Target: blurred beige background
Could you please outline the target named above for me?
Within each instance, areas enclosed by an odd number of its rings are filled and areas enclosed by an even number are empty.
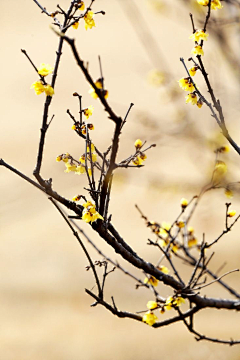
[[[188,58],[192,47],[189,11],[193,11],[198,25],[205,14],[199,12],[194,1],[162,1],[164,5],[157,12],[153,5],[159,5],[161,1],[95,0],[94,11],[105,10],[106,16],[96,15],[96,28],[86,31],[81,23],[78,30],[70,29],[69,36],[75,37],[81,58],[90,63],[90,71],[95,79],[99,78],[98,55],[101,55],[106,86],[109,91],[109,101],[119,115],[124,116],[131,102],[135,103],[123,132],[118,159],[124,159],[134,151],[133,144],[136,138],[156,143],[157,147],[149,152],[145,167],[141,169],[130,169],[118,172],[113,187],[110,210],[113,215],[113,222],[130,245],[150,262],[157,262],[159,254],[146,245],[149,233],[134,206],[136,202],[151,220],[173,222],[179,211],[179,202],[182,197],[190,198],[198,193],[203,185],[207,183],[214,160],[213,151],[220,132],[205,106],[201,109],[185,104],[183,91],[174,100],[172,96],[179,89],[175,81],[186,75],[178,57]],[[85,294],[84,289],[94,287],[94,282],[90,272],[85,271],[86,259],[72,234],[46,197],[5,168],[1,168],[0,185],[1,192],[0,221],[1,236],[0,249],[0,360],[63,360],[158,359],[239,359],[240,347],[226,347],[205,342],[197,343],[181,323],[157,330],[133,321],[117,319],[102,307],[91,308],[92,299]],[[20,49],[25,49],[37,66],[42,62],[54,65],[57,37],[49,27],[51,20],[45,16],[31,0],[2,0],[0,4],[1,22],[1,130],[0,134],[1,158],[30,177],[35,166],[44,100],[44,95],[36,96],[30,86],[38,78]],[[81,191],[87,185],[86,178],[64,173],[64,165],[55,161],[57,155],[67,152],[78,158],[85,146],[71,129],[72,124],[66,113],[67,108],[77,116],[78,104],[72,93],[76,91],[82,94],[84,107],[93,104],[95,111],[92,118],[95,128],[92,135],[93,141],[103,152],[110,143],[113,127],[98,102],[91,98],[83,76],[76,66],[69,48],[65,43],[54,97],[49,115],[56,114],[47,135],[42,172],[44,178],[52,177],[54,189],[70,199]],[[240,135],[237,124],[239,116],[239,89],[234,70],[229,64],[211,32],[205,47],[205,62],[211,75],[211,80],[222,102],[230,132],[234,131],[234,139],[240,144]],[[210,242],[223,230],[226,198],[222,189],[208,194],[201,202],[192,222],[200,241],[203,231]],[[107,278],[106,293],[107,301],[113,295],[119,309],[133,311],[145,310],[149,295],[144,289],[135,290],[135,282],[116,271]],[[206,335],[224,338],[240,338],[239,314],[207,310],[196,317],[197,328]],[[239,223],[217,246],[211,267],[215,271],[226,261],[224,272],[239,267]],[[230,182],[239,180],[239,156],[232,151],[221,158],[228,164]],[[168,73],[168,86],[152,87],[147,80],[149,72],[155,68]],[[88,225],[80,223],[88,234],[114,261],[118,257],[93,233]],[[206,294],[217,297],[232,297],[216,284],[206,289]],[[236,15],[235,10],[226,6],[221,13],[214,12],[215,18]],[[228,282],[239,290],[239,274],[228,276]],[[56,11],[57,1],[41,0],[49,11]],[[227,26],[231,46],[237,36],[233,26]],[[122,265],[140,277],[145,276],[118,258]],[[186,281],[191,270],[178,262]],[[235,209],[240,211],[237,191],[232,201]],[[171,295],[166,287],[160,284],[159,289],[163,296]],[[102,259],[87,245],[94,260]],[[66,10],[69,0],[59,0],[60,5]],[[205,92],[204,82],[198,76],[198,83]],[[147,43],[147,48],[142,45],[140,39]]]

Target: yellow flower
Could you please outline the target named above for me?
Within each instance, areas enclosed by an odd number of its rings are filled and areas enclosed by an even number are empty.
[[[137,166],[142,165],[143,161],[140,157],[136,157],[133,161],[132,159],[132,163]]]
[[[197,73],[196,72],[199,68],[196,66],[195,66],[189,69],[189,71],[190,75],[193,76]]]
[[[76,130],[76,126],[75,123],[72,127],[73,130]]]
[[[97,160],[97,154],[93,153],[91,154],[92,156],[92,162],[96,162]]]
[[[83,154],[79,159],[79,161],[83,164],[85,164],[85,154]]]
[[[80,200],[81,199],[81,195],[78,195],[72,198],[72,200],[76,202]]]
[[[178,296],[174,299],[173,304],[174,305],[178,307],[183,303],[185,303],[185,299],[180,296]]]
[[[203,104],[202,100],[200,99],[198,99],[197,104],[198,108],[201,108]]]
[[[75,173],[76,174],[80,175],[85,173],[85,171],[86,171],[84,166],[80,165],[79,164],[76,168]]]
[[[171,297],[168,297],[166,301],[164,306],[166,310],[171,310],[173,307],[173,301],[174,301],[173,297],[169,296]]]
[[[92,105],[90,106],[84,110],[84,114],[87,120],[92,114],[94,109],[94,107]]]
[[[77,166],[74,164],[73,164],[66,162],[65,164],[66,168],[65,172],[68,173],[74,171],[75,173]]]
[[[92,142],[91,144],[91,152],[93,153],[95,150],[94,144]],[[87,152],[90,152],[90,149],[88,145],[87,148]]]
[[[44,86],[41,81],[37,81],[35,82],[31,85],[31,89],[32,88],[34,89],[36,94],[38,95],[44,92],[45,90]]]
[[[94,125],[92,124],[88,124],[88,129],[90,130],[94,130]]]
[[[184,228],[185,227],[185,223],[183,221],[179,221],[175,224],[180,228]]]
[[[66,163],[68,162],[70,154],[68,153],[67,153],[63,155],[62,161]]]
[[[171,244],[171,249],[173,253],[177,253],[177,252],[179,248],[180,247],[176,244]]]
[[[75,22],[72,26],[74,29],[78,29],[79,25],[79,24],[78,20],[77,22]]]
[[[95,209],[95,205],[92,209],[91,207],[88,211],[88,208],[83,210],[82,216],[82,220],[83,220],[88,223],[91,222],[91,223],[96,221],[98,219],[104,220],[104,219]]]
[[[188,205],[188,203],[187,199],[183,198],[181,200],[181,206],[184,210]]]
[[[92,29],[90,28],[95,27],[95,22],[93,18],[94,17],[94,13],[92,11],[88,11],[85,15],[84,17],[85,23],[85,29],[87,30],[88,28]]]
[[[188,231],[189,235],[192,235],[194,231],[194,228],[192,227],[188,227]]]
[[[191,103],[193,105],[197,104],[197,96],[193,93],[188,94],[185,98],[186,98],[186,103]]]
[[[140,149],[141,148],[143,144],[141,140],[139,139],[137,139],[134,144],[134,147],[135,145],[136,149]]]
[[[85,5],[83,1],[80,1],[78,4],[78,10],[84,10],[85,9]]]
[[[226,197],[231,198],[233,197],[233,193],[230,189],[226,189],[225,192]]]
[[[191,54],[196,55],[202,55],[203,57],[204,53],[201,46],[199,45],[197,45],[192,49]]]
[[[232,217],[236,215],[236,211],[234,210],[230,210],[232,211],[228,211],[227,215],[228,217]]]
[[[141,157],[139,158],[144,161],[148,158],[147,157],[145,153],[140,153],[139,157]]]
[[[228,153],[230,150],[229,146],[225,145],[223,146],[222,146],[216,150],[217,152],[224,153]]]
[[[156,315],[150,311],[148,312],[143,316],[142,321],[151,326],[155,323],[158,319]]]
[[[155,287],[158,285],[158,281],[155,277],[151,276],[148,278],[147,276],[144,280],[144,283],[147,284],[151,285]]]
[[[156,309],[158,306],[157,302],[153,301],[148,301],[147,306],[148,309],[151,310]]]
[[[62,155],[58,155],[60,156],[57,156],[56,161],[59,162],[62,160]]]
[[[190,80],[190,78],[183,78],[178,81],[179,85],[182,89],[186,91],[192,92],[196,89],[195,88],[193,84]]]
[[[197,239],[194,237],[188,240],[188,247],[190,248],[196,245],[197,245]]]
[[[169,269],[166,267],[162,265],[158,267],[159,270],[164,273],[167,274],[169,273]]]
[[[214,10],[223,8],[222,4],[221,3],[219,0],[212,0],[211,5],[211,9],[213,9]],[[200,5],[207,6],[209,4],[209,0],[197,0],[197,1]]]
[[[44,86],[44,90],[46,95],[49,96],[53,96],[54,92],[54,89],[48,84]]]
[[[83,207],[87,208],[90,207],[95,207],[95,203],[94,205],[91,201],[87,201],[87,202],[83,204]]]
[[[209,34],[206,33],[202,30],[196,30],[194,34],[192,34],[189,38],[195,41],[196,42],[200,42],[202,40],[204,41],[208,39]]]
[[[168,231],[170,230],[171,226],[171,224],[164,221],[163,221],[161,225],[160,232],[160,234],[161,236],[168,235]]]
[[[41,63],[40,67],[36,70],[38,70],[38,74],[41,74],[39,75],[46,77],[44,76],[48,76],[47,75],[52,73],[53,69],[49,64]]]
[[[88,168],[88,172],[89,176],[92,176],[92,172],[91,168]]]

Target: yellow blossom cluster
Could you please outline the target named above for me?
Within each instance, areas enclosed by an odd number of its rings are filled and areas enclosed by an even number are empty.
[[[146,159],[147,158],[146,154],[140,151],[139,151],[143,145],[142,140],[138,139],[137,139],[134,144],[134,145],[136,149],[136,156],[133,158],[132,163],[137,166],[142,165],[142,164]]]
[[[93,12],[89,10],[84,16],[85,26],[86,31],[88,28],[91,29],[93,28],[91,27],[95,27],[95,22],[93,18],[94,18],[94,14]]]
[[[150,285],[154,286],[155,288],[158,284],[158,280],[153,276],[148,277],[150,278],[147,277],[144,279],[144,283]]]
[[[188,238],[188,247],[190,248],[198,244],[196,243],[198,242],[194,234],[194,228],[192,227],[188,227],[188,234],[187,232]]]
[[[95,86],[100,90],[101,90],[101,92],[104,97],[104,98],[108,98],[109,92],[108,94],[108,90],[104,90],[103,87],[103,82],[101,78],[99,79],[95,82]],[[95,99],[99,98],[98,97],[97,93],[96,93],[94,88],[93,87],[89,90],[89,94]]]
[[[203,104],[203,102],[201,98],[198,98],[196,94],[195,93],[191,93],[189,94],[185,97],[186,101],[186,103],[189,103],[193,105],[197,105],[199,109],[200,108],[201,108]]]
[[[151,326],[155,324],[158,319],[158,317],[154,314],[153,310],[159,309],[161,314],[163,314],[166,310],[170,310],[173,308],[179,307],[182,303],[185,303],[185,300],[180,296],[175,295],[172,297],[173,296],[168,297],[164,304],[163,305],[159,305],[156,301],[148,301],[147,306],[147,308],[150,310],[146,312],[142,318],[142,321]]]
[[[68,173],[73,172],[78,175],[84,174],[86,172],[86,168],[85,167],[81,162],[81,161],[79,162],[73,159],[71,155],[69,153],[65,153],[67,154],[64,154],[57,156],[56,161],[58,162],[62,161],[64,162],[66,167],[65,172]],[[92,171],[90,167],[89,166],[88,171],[89,176],[93,175],[92,174]],[[85,161],[84,162],[85,164]]]
[[[104,220],[104,219],[96,210],[96,205],[91,202],[92,201],[87,201],[87,202],[83,204],[84,209],[82,213],[82,220],[83,220],[87,223],[92,222],[90,223],[94,222],[99,219]]]
[[[44,92],[45,92],[46,96],[53,96],[54,92],[54,89],[48,84],[44,81],[43,77],[44,77],[52,73],[53,69],[49,64],[41,63],[41,64],[37,70],[38,70],[38,74],[42,77],[42,80],[37,81],[32,84],[31,87],[32,88],[34,89],[36,94],[39,95]]]
[[[211,9],[214,10],[218,9],[222,9],[223,7],[220,0],[212,0],[211,3]],[[197,0],[198,4],[199,4],[203,6],[208,6],[209,2],[209,0]]]
[[[86,129],[86,125],[84,122],[80,127],[80,123],[78,122],[76,122],[72,127],[72,129],[78,131],[76,132],[81,133],[85,135],[86,135],[87,130]],[[94,130],[94,125],[92,124],[87,124],[87,129],[90,130]]]

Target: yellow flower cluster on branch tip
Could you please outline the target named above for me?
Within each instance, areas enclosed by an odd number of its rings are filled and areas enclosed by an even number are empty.
[[[184,228],[185,226],[185,222],[181,221],[179,221],[175,224],[180,228]]]
[[[62,160],[62,155],[58,155],[60,156],[57,156],[56,161],[59,162]]]
[[[158,319],[156,315],[150,311],[148,312],[143,316],[142,321],[151,326],[155,323]]]
[[[200,42],[201,40],[206,41],[208,38],[209,34],[204,32],[203,30],[196,30],[195,33],[192,34],[189,38],[196,42]]]
[[[88,28],[92,29],[90,28],[95,27],[95,22],[93,18],[94,17],[94,13],[92,11],[88,11],[84,16],[85,24],[85,29],[87,30]]]
[[[147,306],[147,307],[149,310],[153,310],[157,308],[158,306],[157,302],[153,301],[148,301]]]
[[[154,286],[155,288],[158,284],[158,281],[155,277],[151,276],[148,278],[147,276],[144,280],[144,283],[150,285]]]
[[[87,120],[93,113],[94,108],[91,104],[88,108],[84,109],[84,115],[86,118]]]
[[[31,89],[32,88],[34,89],[36,94],[39,95],[44,92],[45,92],[46,96],[53,96],[54,92],[54,90],[51,86],[47,84],[47,85],[42,84],[42,82],[41,81],[37,81],[35,82],[31,85]]]
[[[78,29],[79,25],[79,21],[76,21],[72,26],[74,29]]]
[[[218,9],[222,9],[223,7],[220,0],[212,0],[211,3],[211,9],[214,10]],[[205,6],[207,6],[209,4],[209,0],[197,0],[198,4]]]
[[[137,166],[143,165],[142,164],[144,160],[142,160],[138,155],[133,161],[132,159],[132,163]]]
[[[188,240],[188,247],[190,248],[196,245],[197,245],[198,242],[196,238],[194,237]]]
[[[141,148],[143,144],[141,140],[139,139],[137,139],[134,144],[134,147],[135,145],[136,149],[140,149]]]
[[[202,55],[203,57],[204,53],[201,45],[197,45],[192,49],[191,54],[198,56],[196,55]]]
[[[184,209],[188,206],[188,202],[187,199],[183,198],[181,200],[181,205],[182,209]]]
[[[75,172],[77,170],[77,166],[74,164],[70,162],[69,164],[69,162],[65,162],[66,169],[65,172],[67,173],[71,172]]]
[[[228,217],[232,217],[236,215],[236,211],[234,210],[230,210],[232,211],[228,211],[227,215]]]
[[[87,223],[92,222],[90,223],[94,222],[99,219],[104,220],[104,219],[96,210],[96,205],[91,202],[92,201],[87,201],[87,202],[83,204],[84,209],[82,213],[82,220],[83,220]]]
[[[41,63],[40,67],[36,70],[38,70],[38,74],[40,74],[40,75],[45,77],[46,76],[52,73],[53,69],[49,64]]]
[[[80,175],[84,174],[86,171],[84,166],[80,165],[79,165],[76,167],[75,174]]]

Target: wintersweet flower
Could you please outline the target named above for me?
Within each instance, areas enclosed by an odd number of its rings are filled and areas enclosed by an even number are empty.
[[[225,146],[222,146],[216,150],[218,152],[223,153],[227,153],[231,150],[230,149],[228,145],[223,145]]]
[[[196,42],[200,42],[202,40],[204,41],[208,39],[209,34],[204,32],[203,30],[196,30],[195,33],[192,34],[189,38]]]
[[[181,221],[179,221],[175,224],[180,228],[184,228],[185,226],[185,222]]]
[[[168,274],[169,272],[169,270],[166,266],[162,265],[158,267],[159,270],[165,274]]]
[[[75,174],[80,175],[85,173],[86,171],[84,166],[80,165],[79,165],[76,167]]]
[[[53,96],[54,92],[54,90],[51,86],[51,85],[48,84],[44,86],[44,89],[46,96]]]
[[[107,90],[103,90],[103,82],[101,78],[99,79],[95,82],[95,86],[99,89],[103,91],[101,91],[103,96],[105,97],[103,98],[108,98],[109,93],[108,92]],[[89,94],[95,99],[99,98],[98,97],[97,93],[96,93],[94,88],[93,87],[89,90]]]
[[[139,158],[144,161],[147,159],[147,155],[144,153],[140,153]]]
[[[83,1],[79,1],[78,6],[78,10],[84,10],[85,9],[85,5]]]
[[[181,200],[181,205],[182,209],[184,209],[188,206],[188,202],[187,199],[183,198]]]
[[[80,200],[81,199],[81,195],[78,195],[74,197],[73,196],[72,201],[76,202]]]
[[[173,302],[174,300],[172,296],[168,297],[166,301],[164,306],[166,310],[171,310],[173,307]]]
[[[153,301],[148,301],[147,306],[148,309],[151,310],[156,309],[158,306],[157,302]]]
[[[88,28],[92,29],[90,28],[95,27],[95,22],[93,18],[94,17],[94,13],[92,11],[88,11],[85,15],[84,17],[85,23],[85,29],[87,30]]]
[[[59,162],[62,160],[62,155],[58,155],[60,156],[57,156],[56,161]]]
[[[79,21],[76,21],[72,26],[74,29],[78,29],[79,25]]]
[[[91,222],[91,223],[94,222],[99,219],[104,220],[104,218],[96,211],[95,207],[96,207],[91,201],[87,201],[87,202],[83,204],[84,209],[82,213],[82,220],[83,220],[88,223]]]
[[[203,46],[197,45],[192,49],[191,54],[198,56],[196,55],[202,55],[203,57],[204,53],[202,47]]]
[[[142,321],[151,326],[155,323],[158,319],[156,315],[150,311],[148,312],[143,316]]]
[[[134,144],[134,147],[135,145],[136,149],[140,149],[141,148],[143,144],[141,140],[139,139],[137,139]]]
[[[92,105],[88,107],[89,108],[84,109],[84,115],[86,118],[87,120],[93,113],[94,108]]]
[[[50,64],[41,63],[40,67],[36,70],[38,70],[38,74],[40,74],[40,75],[45,77],[46,76],[52,73],[53,69],[54,68],[49,65]]]
[[[196,73],[196,72],[199,68],[196,66],[193,67],[189,69],[189,74],[193,77]]]
[[[191,78],[183,78],[178,81],[179,85],[182,89],[186,91],[192,92],[196,89],[195,88],[193,84],[190,79]]]
[[[144,283],[147,284],[151,285],[155,287],[158,285],[158,281],[155,277],[151,276],[148,278],[147,276],[144,280]]]
[[[188,247],[190,248],[198,244],[196,243],[198,242],[196,238],[194,237],[188,240]]]
[[[185,303],[185,299],[180,296],[177,296],[173,302],[173,306],[174,305],[178,307],[183,303]]]
[[[202,107],[203,103],[202,99],[198,99],[197,103],[197,107],[200,108]]]
[[[136,157],[133,161],[132,159],[132,163],[137,166],[142,165],[143,161],[140,157]]]
[[[75,172],[77,167],[75,164],[72,164],[68,162],[65,163],[66,168],[65,172],[67,173],[71,172]]]
[[[194,233],[194,228],[192,227],[188,227],[188,234],[191,235]]]
[[[228,217],[232,217],[236,215],[236,211],[234,210],[230,210],[232,211],[228,211],[227,215]]]
[[[83,164],[85,164],[85,154],[83,154],[79,159],[79,161]]]
[[[211,9],[215,10],[218,9],[222,9],[223,7],[220,1],[221,0],[212,0],[211,3]],[[209,4],[209,0],[197,0],[197,1],[200,5],[207,6]]]
[[[186,103],[191,103],[193,105],[197,104],[197,98],[196,94],[192,93],[191,93],[187,95],[186,98]]]
[[[32,88],[34,89],[36,94],[38,95],[44,92],[45,88],[44,90],[44,86],[41,81],[37,81],[35,82],[31,85],[31,89]]]

